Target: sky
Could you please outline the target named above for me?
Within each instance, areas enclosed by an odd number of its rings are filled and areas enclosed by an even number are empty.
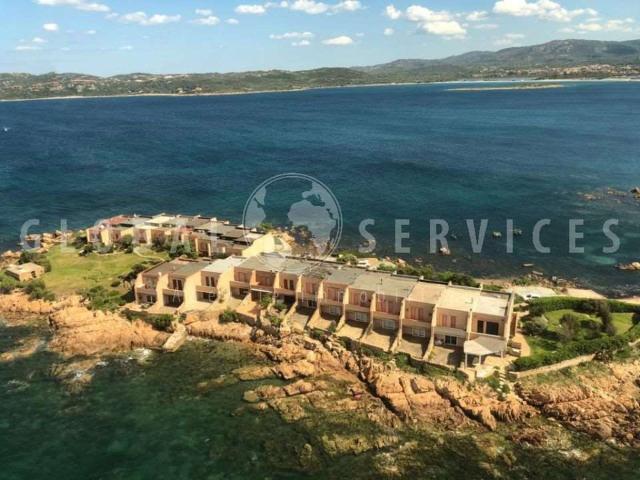
[[[276,0],[270,1],[244,0],[0,0],[0,72],[73,72],[107,76],[135,72],[165,73],[220,72],[277,69],[299,70],[328,66],[372,65],[402,58],[439,58],[475,50],[492,50],[570,38],[606,40],[640,39],[640,0],[399,0]]]

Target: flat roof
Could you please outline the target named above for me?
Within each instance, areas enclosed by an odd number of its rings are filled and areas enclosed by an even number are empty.
[[[201,226],[210,222],[210,218],[204,218],[197,216],[189,216],[177,215],[176,217],[177,223],[187,227],[194,228]]]
[[[128,216],[122,223],[121,221],[121,225],[126,226],[133,226],[133,227],[141,225],[145,223],[150,220],[150,217],[149,217]]]
[[[359,269],[345,266],[334,269],[326,279],[327,282],[338,284],[347,285],[351,285],[358,277],[364,273],[363,269]]]
[[[174,271],[169,274],[187,277],[192,275],[202,270],[210,264],[210,262],[198,261],[196,262],[187,262],[183,265]]]
[[[447,285],[435,283],[423,282],[418,281],[414,286],[411,292],[407,298],[407,300],[414,302],[430,304],[435,305],[438,301],[444,291],[448,288]]]
[[[242,257],[231,256],[224,259],[215,260],[215,261],[204,268],[203,267],[203,271],[213,273],[223,273],[230,269],[243,263],[247,258]]]
[[[386,273],[378,273],[365,271],[353,281],[352,287],[356,289],[372,291],[383,295],[401,297],[407,297],[410,293],[417,282],[417,279],[393,275]]]
[[[474,307],[474,313],[503,317],[506,316],[509,305],[509,297],[503,294],[487,292],[481,292],[481,293]]]
[[[169,262],[165,262],[155,266],[143,273],[144,275],[155,276],[159,276],[174,272],[181,268],[185,263],[191,263],[184,260],[175,259]]]
[[[276,254],[267,254],[263,255],[250,257],[248,259],[238,266],[239,268],[262,271],[265,272],[277,272],[281,271],[285,264],[287,258]]]
[[[155,216],[149,220],[147,222],[151,224],[164,224],[175,223],[176,219],[176,217],[164,215],[159,215]]]
[[[448,286],[444,291],[441,296],[438,303],[438,307],[454,310],[468,312],[474,304],[476,300],[480,295],[480,290],[469,288],[453,286]]]

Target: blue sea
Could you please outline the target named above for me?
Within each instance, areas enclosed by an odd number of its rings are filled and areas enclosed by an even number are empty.
[[[14,248],[25,220],[40,219],[39,230],[59,229],[62,218],[75,228],[121,212],[152,213],[163,211],[215,215],[239,221],[248,196],[264,180],[281,173],[298,172],[315,177],[329,187],[341,205],[345,225],[341,247],[354,248],[364,242],[358,227],[364,218],[376,221],[368,230],[376,237],[378,255],[394,255],[395,219],[409,219],[406,256],[445,269],[468,272],[480,276],[521,275],[529,271],[522,264],[535,264],[534,269],[616,294],[639,292],[638,274],[616,270],[615,264],[640,260],[639,201],[622,194],[640,183],[640,82],[566,82],[564,88],[462,92],[447,84],[326,89],[298,92],[200,97],[159,97],[76,99],[0,103],[0,246]],[[433,217],[450,223],[450,258],[429,253],[429,222]],[[465,220],[489,221],[483,253],[473,254]],[[577,240],[586,252],[569,254],[569,219],[583,219],[584,239]],[[506,254],[506,238],[493,239],[491,232],[505,232],[509,217],[524,234],[515,239],[514,254]],[[612,243],[602,232],[603,223],[612,217],[620,222],[611,229],[620,237],[621,245],[616,254],[606,254],[601,250]],[[542,230],[541,242],[552,249],[549,255],[536,252],[531,238],[534,223],[548,217],[552,224]]]

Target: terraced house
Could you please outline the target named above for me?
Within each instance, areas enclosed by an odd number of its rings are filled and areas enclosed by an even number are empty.
[[[129,236],[135,245],[163,245],[173,243],[188,244],[200,257],[216,258],[234,255],[247,257],[263,253],[274,252],[277,241],[271,233],[261,233],[256,230],[233,224],[227,221],[220,221],[215,218],[197,216],[171,215],[163,213],[154,216],[120,215],[101,221],[86,230],[86,240],[90,243],[112,246],[120,242],[125,236]]]
[[[236,256],[214,261],[196,261],[174,260],[141,273],[136,284],[136,299],[139,305],[152,304],[149,310],[182,312],[201,309],[220,311],[226,308],[234,308],[242,319],[250,323],[260,322],[266,304],[279,304],[283,319],[293,330],[316,329],[328,331],[361,345],[388,352],[403,352],[417,359],[456,365],[480,362],[489,355],[504,355],[516,328],[513,312],[513,294],[486,291],[480,288],[464,287],[443,283],[424,281],[418,278],[368,270],[326,261],[322,262],[274,255],[260,255],[247,258]]]

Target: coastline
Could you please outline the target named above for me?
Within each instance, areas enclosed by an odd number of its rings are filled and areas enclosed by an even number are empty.
[[[589,78],[567,79],[526,79],[503,79],[485,80],[467,79],[447,81],[425,82],[375,83],[369,84],[325,86],[270,90],[243,91],[177,94],[173,93],[153,93],[131,94],[101,95],[80,95],[9,99],[0,99],[0,104],[5,103],[56,100],[71,100],[117,98],[156,97],[205,97],[281,93],[291,93],[318,90],[357,88],[364,88],[425,85],[491,84],[495,84],[542,83],[552,82],[557,83],[587,83],[591,82],[604,83],[640,83],[640,78],[607,78],[603,79]],[[513,87],[514,90],[524,90],[524,88]],[[550,87],[538,87],[542,88],[552,88]]]

